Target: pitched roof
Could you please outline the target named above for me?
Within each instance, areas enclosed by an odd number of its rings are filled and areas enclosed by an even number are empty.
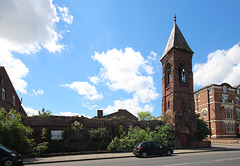
[[[193,52],[187,43],[184,37],[176,23],[176,18],[174,21],[174,25],[167,43],[165,50],[161,59],[173,48],[178,48],[188,52]]]

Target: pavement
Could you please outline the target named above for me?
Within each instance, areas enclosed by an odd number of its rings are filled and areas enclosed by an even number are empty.
[[[59,156],[43,157],[29,158],[25,158],[23,159],[23,163],[24,165],[33,164],[44,164],[48,163],[67,162],[79,161],[94,160],[107,159],[122,158],[126,158],[135,157],[132,152],[125,152],[123,153],[103,153],[87,154],[83,154],[65,155]],[[212,147],[210,148],[189,149],[176,149],[174,150],[174,154],[194,153],[198,153],[216,151],[223,151],[236,150],[240,151],[240,144],[232,144],[228,145],[220,144],[212,144]]]

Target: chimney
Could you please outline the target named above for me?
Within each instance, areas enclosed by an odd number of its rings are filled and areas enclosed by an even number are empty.
[[[97,118],[103,118],[103,110],[97,110]]]
[[[118,112],[123,111],[128,111],[125,109],[118,109]]]

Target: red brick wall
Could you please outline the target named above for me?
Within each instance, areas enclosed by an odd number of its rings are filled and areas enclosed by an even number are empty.
[[[172,48],[161,60],[163,70],[162,87],[162,95],[163,93],[162,102],[162,114],[163,116],[170,113],[171,117],[172,117],[171,121],[174,127],[175,125],[176,139],[176,147],[182,147],[184,143],[183,144],[181,136],[187,132],[189,140],[189,147],[197,144],[194,132],[195,132],[196,128],[196,122],[194,105],[193,86],[192,60],[193,53],[187,52],[176,48]],[[182,64],[186,72],[186,80],[183,84],[180,79],[180,70]],[[170,84],[166,86],[167,74],[167,68],[170,64],[171,71]],[[186,127],[189,130],[185,130]]]
[[[5,68],[0,66],[0,107],[5,108],[8,112],[11,109],[13,109],[21,113],[25,116],[26,116],[26,114],[21,104],[21,102],[11,82],[5,69]],[[5,99],[2,98],[3,88],[5,89]],[[13,103],[13,96],[15,96],[15,106]]]
[[[115,119],[109,120],[111,119],[97,118],[90,119],[83,117],[74,117],[54,116],[42,117],[36,116],[32,116],[34,117],[29,117],[24,119],[24,124],[31,127],[34,131],[32,136],[36,142],[37,143],[43,142],[42,141],[40,136],[43,128],[46,128],[49,133],[53,130],[64,130],[68,139],[70,136],[70,127],[72,123],[72,122],[77,121],[83,124],[83,138],[79,140],[73,140],[77,147],[77,150],[87,150],[88,148],[88,137],[89,139],[88,131],[92,129],[96,129],[100,127],[106,127],[106,128],[110,135],[109,140],[113,139],[114,137],[119,136],[119,126],[123,124],[126,134],[128,131],[128,129],[131,124],[134,127],[138,126],[139,127],[145,130],[147,126],[151,130],[153,130],[158,125],[158,121],[157,120],[149,121],[136,121],[125,119]],[[50,135],[48,139],[49,142],[50,140]]]
[[[240,123],[239,119],[236,118],[236,109],[240,110],[240,103],[236,104],[235,99],[236,97],[240,98],[239,94],[236,93],[238,89],[228,84],[224,83],[220,85],[214,84],[212,84],[195,91],[195,110],[199,113],[200,113],[202,119],[207,122],[208,126],[209,124],[209,119],[210,119],[211,124],[210,122],[212,134],[213,139],[214,138],[234,138],[238,136],[237,131],[237,124]],[[226,132],[226,124],[231,122],[234,126],[234,131],[232,132]],[[225,109],[228,109],[226,108],[230,108],[232,113],[231,118],[226,118],[226,113]],[[222,95],[228,95],[229,102],[223,102],[222,99]],[[203,109],[207,110],[207,116],[203,116]],[[226,87],[227,89],[226,93],[223,92],[223,87]],[[212,102],[208,101],[208,97],[212,97]],[[210,89],[212,89],[212,93],[208,93]],[[199,106],[198,101],[200,101],[200,105]],[[200,94],[200,97],[198,97],[198,94]],[[209,118],[209,114],[210,114],[210,118]]]

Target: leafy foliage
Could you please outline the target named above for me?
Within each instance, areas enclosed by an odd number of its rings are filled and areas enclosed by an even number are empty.
[[[73,139],[82,139],[83,135],[83,124],[77,121],[75,121],[71,124],[70,131],[70,138]]]
[[[43,107],[41,111],[38,111],[39,116],[49,116],[53,113],[49,110],[45,110]]]
[[[199,141],[200,141],[206,138],[207,136],[212,134],[210,129],[208,127],[207,123],[203,120],[199,118],[201,116],[197,115],[197,128],[196,133],[195,133]]]
[[[147,131],[144,130],[140,128],[135,128],[131,126],[130,125],[128,135],[119,138],[117,137],[114,138],[108,146],[108,150],[111,151],[128,151],[133,149],[135,145],[140,143],[144,141],[154,141],[161,142],[163,145],[174,146],[174,139],[173,129],[171,125],[167,123],[160,121],[159,125],[155,128],[155,130],[150,132],[150,130],[148,127]]]
[[[91,129],[89,132],[89,147],[91,147],[91,149],[96,150],[96,149],[99,150],[104,150],[106,149],[108,144],[109,144],[109,134],[107,130],[105,129],[107,128],[99,128],[97,129]]]
[[[124,131],[124,127],[125,126],[121,125],[119,127],[119,134],[120,138],[124,138],[122,137],[126,136],[126,132]]]
[[[140,112],[138,112],[137,115],[140,121],[141,120],[153,120],[156,118],[153,116],[152,115],[150,112],[146,112],[142,111]]]
[[[171,125],[167,123],[162,123],[154,129],[156,130],[151,132],[150,132],[147,138],[148,141],[155,141],[160,142],[164,145],[170,146],[174,146],[174,143],[175,137],[173,133],[174,133],[174,131]]]
[[[34,148],[35,154],[42,154],[46,153],[48,148],[49,142],[44,142],[40,143]]]
[[[45,142],[47,141],[48,133],[46,128],[43,128],[41,133],[41,137],[42,141],[45,141],[40,143],[34,148],[35,155],[36,154],[43,154],[47,152],[48,148],[49,142]]]
[[[33,139],[30,139],[28,138],[32,133],[33,132],[31,128],[27,126],[24,126],[23,122],[22,124],[22,115],[14,110],[9,110],[11,111],[7,112],[2,108],[0,110],[0,143],[11,149],[23,154],[25,154],[32,153],[33,141]]]

